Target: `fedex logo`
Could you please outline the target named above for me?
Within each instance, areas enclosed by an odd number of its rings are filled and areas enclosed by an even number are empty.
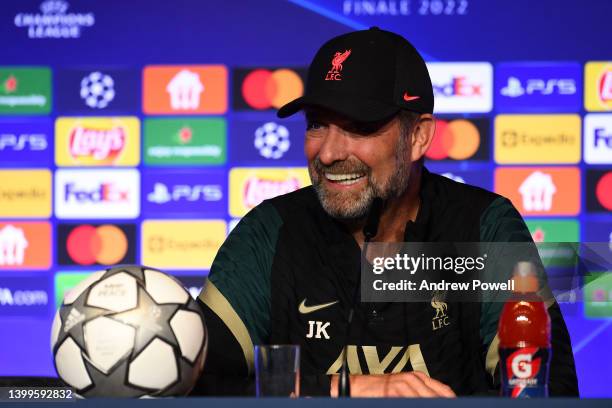
[[[460,76],[458,77],[452,77],[450,82],[441,84],[433,84],[433,90],[435,95],[442,95],[447,97],[454,96],[478,96],[482,95],[482,84],[474,82],[470,82],[470,80],[464,76]]]
[[[586,114],[584,121],[584,159],[586,163],[593,164],[612,164],[612,114]]]
[[[595,147],[599,147],[601,142],[601,145],[608,148],[612,148],[612,134],[607,134],[605,128],[596,128],[594,132],[594,145]]]
[[[127,202],[129,199],[129,190],[122,189],[118,186],[112,183],[103,183],[96,187],[90,190],[78,188],[80,187],[74,183],[68,183],[65,187],[64,199],[66,202],[73,200],[80,202]]]
[[[59,169],[55,175],[55,208],[56,216],[61,219],[79,219],[120,218],[118,219],[135,218],[140,214],[140,176],[138,171],[134,169],[118,170],[73,170]]]
[[[493,72],[491,64],[482,62],[475,63],[429,63],[427,66],[431,77],[435,100],[435,113],[471,113],[488,112],[492,110],[493,90]]]
[[[495,72],[496,96],[496,105],[500,111],[511,112],[522,112],[526,109],[545,112],[555,111],[562,112],[575,112],[579,110],[581,102],[582,85],[581,78],[581,66],[577,63],[540,63],[526,62],[524,63],[502,63],[498,65]]]

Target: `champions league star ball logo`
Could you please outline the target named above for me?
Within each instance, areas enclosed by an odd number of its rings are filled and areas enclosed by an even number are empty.
[[[258,128],[255,132],[254,146],[259,152],[261,156],[267,159],[280,159],[289,150],[290,146],[289,131],[285,126],[279,125],[273,122],[268,122]]]
[[[201,308],[178,280],[158,270],[137,265],[125,265],[93,273],[65,294],[62,304],[56,313],[52,328],[51,343],[55,367],[60,378],[66,383],[81,397],[112,397],[116,398],[185,396],[193,388],[203,368],[207,352],[208,336]]]
[[[103,109],[107,107],[109,103],[115,98],[114,81],[110,76],[97,71],[91,73],[82,79],[81,83],[80,96],[88,107],[95,109]]]

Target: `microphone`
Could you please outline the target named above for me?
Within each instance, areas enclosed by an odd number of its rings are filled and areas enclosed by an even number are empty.
[[[383,207],[383,200],[379,197],[375,197],[371,205],[368,217],[366,221],[365,225],[363,229],[363,233],[365,237],[364,246],[364,253],[365,251],[365,246],[377,233],[381,215]]]
[[[347,357],[349,336],[353,318],[355,307],[359,300],[359,294],[361,282],[361,269],[358,276],[357,283],[354,292],[352,302],[347,321],[347,328],[345,338],[345,346],[343,352],[343,359],[340,371],[338,387],[339,389],[339,397],[350,398],[350,382]],[[361,257],[360,268],[366,258],[368,243],[377,233],[383,206],[383,199],[379,197],[375,197],[371,205],[370,209],[363,231],[365,239]]]

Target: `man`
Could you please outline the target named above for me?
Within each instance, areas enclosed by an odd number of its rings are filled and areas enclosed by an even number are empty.
[[[501,196],[429,173],[423,165],[424,155],[432,140],[435,128],[432,87],[426,65],[414,47],[399,35],[373,28],[336,37],[323,45],[311,62],[304,96],[282,107],[277,114],[283,118],[304,109],[307,122],[305,150],[313,186],[263,202],[243,218],[216,255],[206,286],[199,298],[204,308],[210,335],[209,353],[197,393],[252,393],[253,344],[299,344],[301,348],[302,395],[335,395],[346,344],[352,396],[449,396],[485,393],[498,387],[497,325],[502,304],[449,303],[443,311],[449,317],[445,326],[432,329],[432,320],[440,311],[429,303],[357,303],[350,331],[347,320],[359,276],[364,223],[376,196],[384,201],[375,242],[429,241],[454,242],[532,241],[527,228],[512,204]],[[569,337],[557,304],[548,308],[553,324],[550,387],[551,395],[577,395],[577,384]]]

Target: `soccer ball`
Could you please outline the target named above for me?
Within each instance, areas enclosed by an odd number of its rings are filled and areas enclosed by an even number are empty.
[[[61,379],[76,390],[77,395],[84,397],[153,397],[186,395],[194,386],[203,368],[207,347],[207,333],[201,308],[177,280],[158,270],[141,266],[117,266],[91,275],[66,294],[53,322],[51,344],[56,371]]]
[[[254,146],[264,158],[271,159],[280,159],[290,147],[289,132],[285,126],[279,125],[273,122],[267,122],[258,128],[255,132]]]
[[[102,109],[107,107],[110,102],[114,99],[115,95],[113,79],[108,75],[107,75],[97,71],[91,73],[82,79],[81,83],[80,96],[84,100],[86,105],[92,108]]]

